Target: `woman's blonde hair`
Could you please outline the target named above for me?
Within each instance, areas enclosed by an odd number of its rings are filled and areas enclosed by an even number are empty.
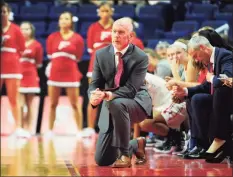
[[[179,39],[175,40],[176,43],[176,41],[184,43],[186,46],[188,43],[190,41],[183,38],[177,38]]]
[[[188,47],[187,49],[188,40],[182,39],[184,38],[180,38],[176,40],[172,45],[176,47],[177,46],[181,48],[187,52]]]

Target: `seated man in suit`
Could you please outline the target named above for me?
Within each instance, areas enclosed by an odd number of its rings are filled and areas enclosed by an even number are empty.
[[[111,167],[130,167],[132,154],[134,153],[137,158],[136,162],[141,164],[145,162],[145,139],[141,138],[135,139],[130,141],[130,129],[131,125],[142,121],[147,117],[152,117],[152,101],[144,82],[147,71],[148,63],[148,57],[141,49],[130,43],[131,41],[133,31],[133,27],[127,18],[123,18],[114,22],[112,30],[112,44],[104,48],[97,51],[95,61],[92,80],[89,86],[88,93],[91,105],[95,108],[102,102],[102,106],[98,125],[100,129],[96,147],[95,159],[98,165],[103,166],[113,165]]]
[[[202,84],[195,87],[183,88],[177,86],[173,86],[174,96],[181,99],[185,97],[191,98],[192,106],[194,113],[196,114],[195,119],[197,119],[196,123],[199,125],[199,129],[200,134],[210,133],[210,138],[213,142],[207,151],[203,155],[204,158],[206,158],[206,162],[215,163],[219,163],[223,161],[227,155],[230,155],[231,143],[230,133],[231,129],[230,124],[230,116],[232,113],[233,102],[232,97],[232,92],[231,88],[223,84],[220,78],[220,74],[224,74],[229,77],[233,77],[232,70],[232,65],[233,59],[232,52],[227,50],[223,48],[213,47],[205,37],[201,36],[192,37],[188,44],[188,51],[189,55],[193,58],[194,62],[199,62],[203,64],[209,68],[206,78],[207,81]],[[207,126],[200,126],[204,124],[199,122],[203,121],[207,121]],[[208,133],[208,128],[211,130]]]

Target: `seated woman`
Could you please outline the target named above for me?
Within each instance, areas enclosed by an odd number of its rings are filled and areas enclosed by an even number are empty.
[[[183,87],[199,85],[201,81],[198,82],[198,74],[200,70],[196,68],[195,67],[192,62],[191,57],[190,59],[187,53],[187,44],[186,46],[187,41],[182,39],[177,39],[169,48],[168,53],[168,57],[171,62],[171,66],[172,70],[173,78],[166,78],[167,82],[167,86],[169,89],[174,85],[179,85]]]

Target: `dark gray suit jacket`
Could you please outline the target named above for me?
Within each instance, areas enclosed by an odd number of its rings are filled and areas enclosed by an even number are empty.
[[[148,116],[148,117],[152,117],[152,101],[150,96],[144,83],[145,76],[147,71],[148,63],[148,58],[146,54],[140,49],[134,45],[130,44],[126,52],[122,57],[124,61],[124,72],[121,78],[120,86],[117,90],[113,91],[115,98],[125,98],[134,99],[142,108]],[[106,47],[96,51],[96,55],[92,77],[92,80],[89,86],[88,92],[88,96],[90,96],[90,92],[98,88],[103,89],[114,88],[114,79],[116,72],[114,49],[112,45]],[[108,109],[108,102],[104,101],[102,105],[100,116],[98,124],[101,132],[107,132],[109,128],[109,120],[111,116]]]

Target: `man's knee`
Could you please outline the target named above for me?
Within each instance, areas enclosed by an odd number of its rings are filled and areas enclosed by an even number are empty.
[[[198,104],[201,105],[205,105],[208,101],[209,103],[210,97],[209,99],[210,95],[208,94],[196,94],[192,97],[191,102],[192,105]]]
[[[111,162],[111,159],[107,157],[105,157],[101,155],[99,154],[101,153],[95,153],[95,160],[97,165],[100,166],[107,166],[112,165],[114,161]]]
[[[207,108],[211,107],[211,98],[210,100],[211,95],[205,94],[197,94],[193,96],[191,102],[192,109],[195,109],[192,111],[199,111],[204,109]]]
[[[104,166],[104,163],[102,162],[104,162],[102,157],[97,153],[95,155],[95,161],[98,166]]]
[[[125,104],[124,99],[119,98],[117,99],[111,100],[109,103],[109,108],[110,112],[113,111],[117,112],[118,111],[122,110],[125,106]]]

